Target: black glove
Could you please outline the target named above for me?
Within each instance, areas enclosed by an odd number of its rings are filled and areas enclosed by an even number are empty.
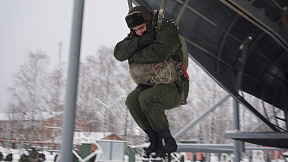
[[[137,43],[137,45],[139,48],[143,48],[150,45],[151,44],[156,40],[156,31],[152,32],[146,33],[144,33],[144,35],[140,37]]]

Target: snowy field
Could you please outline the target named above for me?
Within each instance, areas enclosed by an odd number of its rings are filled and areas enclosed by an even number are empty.
[[[27,156],[28,155],[28,151],[27,151],[24,149],[10,149],[4,148],[0,146],[0,152],[2,152],[4,160],[8,154],[12,153],[13,155],[13,161],[11,162],[18,162],[20,158],[20,157],[24,152]],[[43,152],[39,152],[39,153],[43,153],[45,154],[45,158],[46,158],[45,162],[54,162],[54,158],[56,154],[57,153],[54,153],[51,155],[52,154],[46,151]]]

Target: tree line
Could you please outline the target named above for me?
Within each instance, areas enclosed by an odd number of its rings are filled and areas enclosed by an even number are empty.
[[[144,142],[145,135],[133,120],[124,103],[127,96],[136,86],[129,74],[129,69],[127,61],[121,62],[114,59],[113,48],[102,47],[93,55],[88,56],[81,60],[79,74],[77,100],[77,114],[85,119],[90,125],[90,132],[112,132],[120,136],[130,144],[140,144]],[[13,86],[9,88],[11,97],[7,106],[7,112],[11,114],[29,113],[30,125],[35,125],[35,116],[41,112],[59,112],[63,111],[65,95],[66,82],[66,63],[61,60],[61,50],[62,44],[59,44],[59,49],[58,62],[51,67],[51,63],[49,63],[49,57],[44,51],[29,52],[27,58],[19,68],[14,79]],[[172,133],[175,134],[191,121],[197,119],[203,112],[216,103],[227,93],[214,81],[195,63],[191,60],[189,60],[188,72],[190,76],[190,84],[188,100],[188,104],[166,111]],[[199,143],[231,143],[231,140],[224,138],[225,130],[233,130],[232,99],[230,98],[217,108],[194,127],[182,136],[180,140],[195,140]],[[240,106],[240,112],[241,130],[249,130],[260,121],[249,112],[242,106]],[[258,100],[250,96],[250,100],[257,108],[262,103]],[[35,131],[36,127],[32,127],[31,132]],[[265,126],[261,129],[268,129]]]

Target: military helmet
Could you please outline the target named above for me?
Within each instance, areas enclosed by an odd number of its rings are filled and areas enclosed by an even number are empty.
[[[133,8],[129,11],[129,12],[125,18],[127,25],[131,30],[132,28],[140,25],[146,22],[148,26],[152,21],[152,14],[148,11],[146,7],[142,6],[137,6]]]

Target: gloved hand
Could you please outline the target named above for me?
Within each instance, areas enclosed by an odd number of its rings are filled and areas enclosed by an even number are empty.
[[[140,37],[137,43],[137,45],[139,48],[143,48],[148,46],[153,43],[156,39],[156,31],[152,31],[154,32],[150,32],[144,33],[144,35]]]

